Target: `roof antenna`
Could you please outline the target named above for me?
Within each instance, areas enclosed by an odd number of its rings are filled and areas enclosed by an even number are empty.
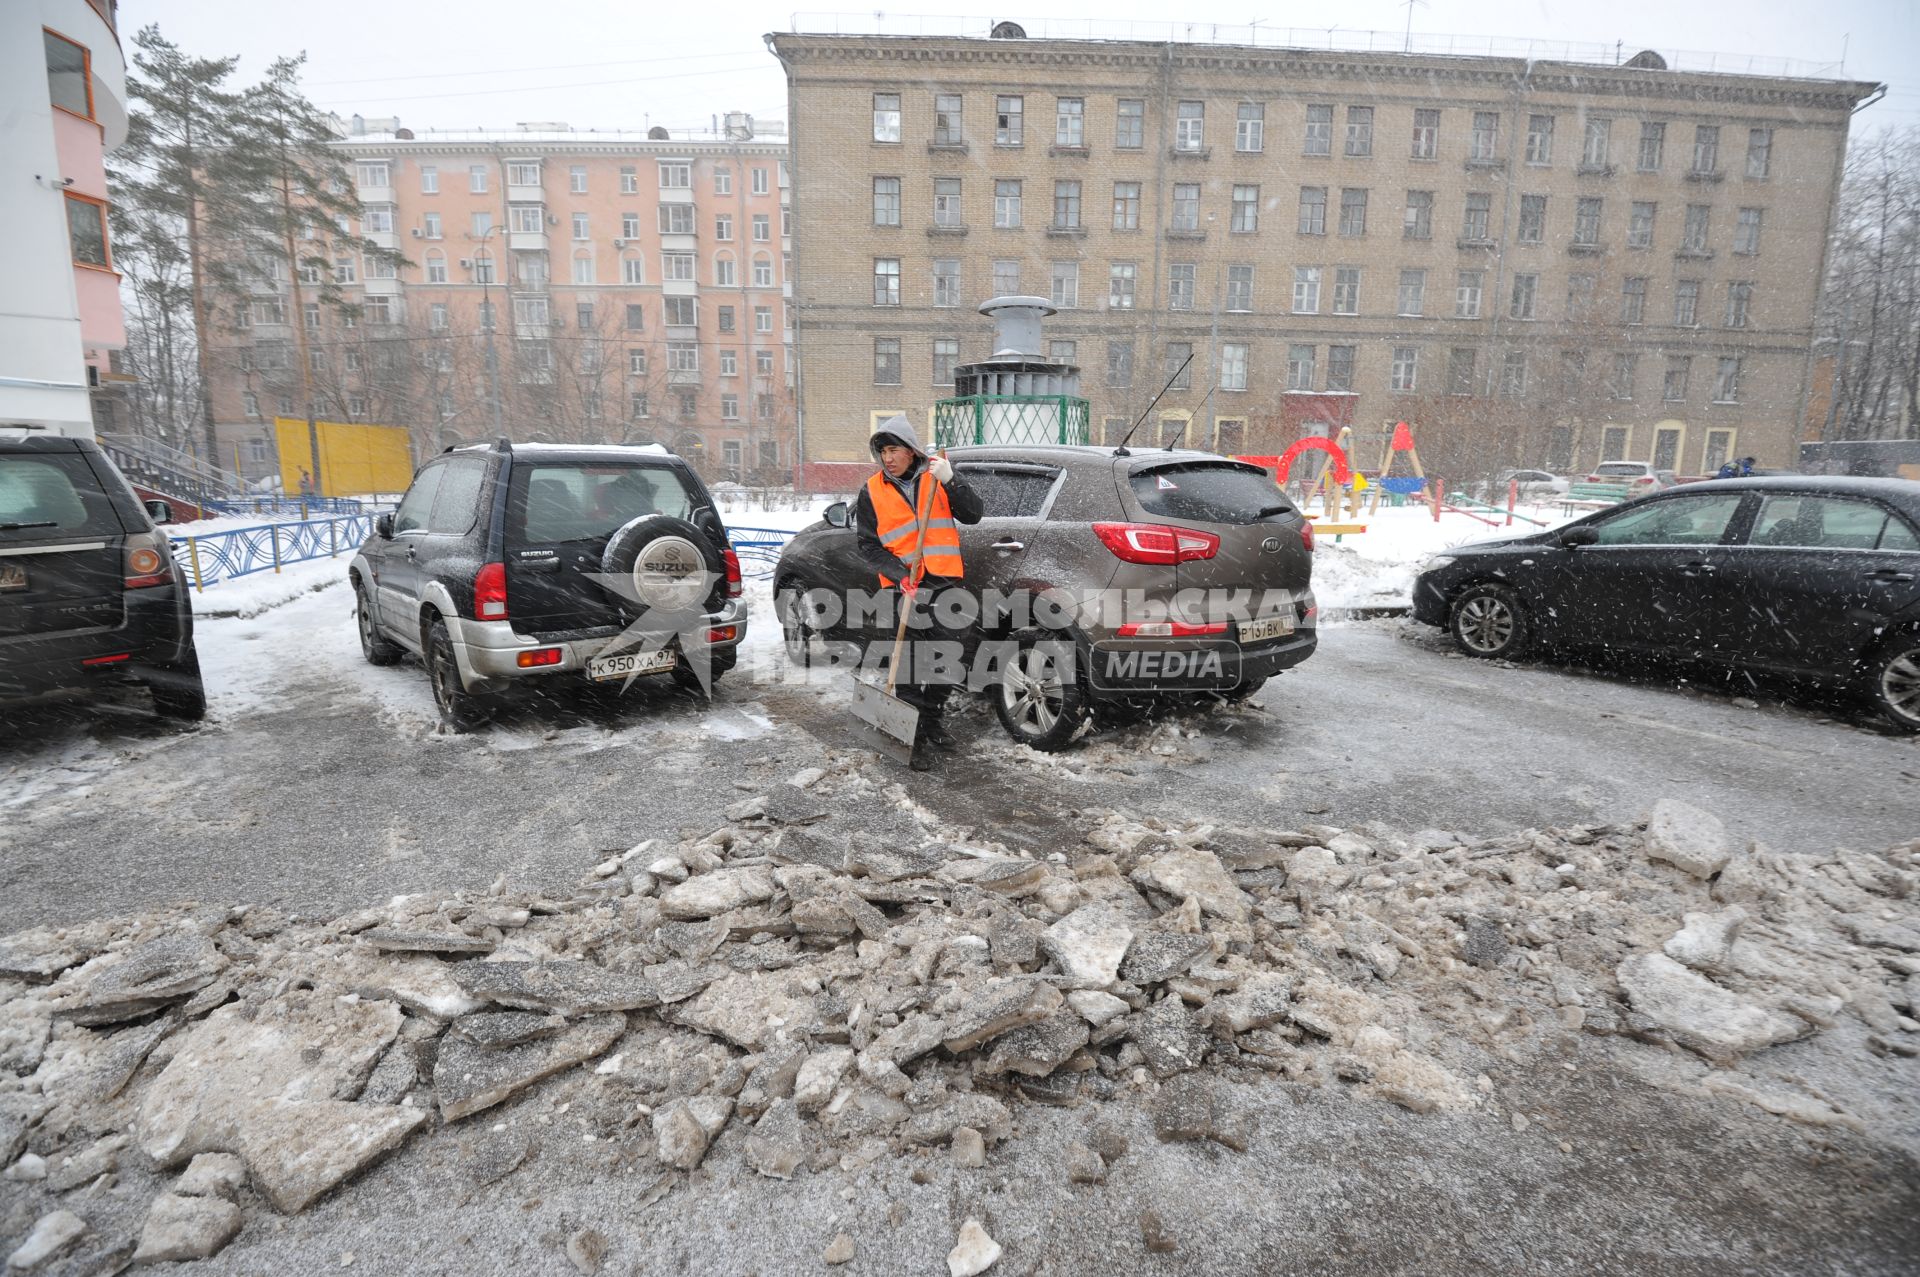
[[[1194,356],[1190,351],[1186,358],[1132,425],[1115,448],[1115,456],[1126,456],[1131,455],[1125,446],[1138,427],[1146,418],[1164,395],[1185,371]]]
[[[1184,437],[1192,422],[1192,417],[1190,416],[1173,442],[1169,443],[1163,451],[1172,452],[1176,445],[1183,441]],[[1195,415],[1205,412],[1212,396],[1218,385],[1217,379],[1207,393]]]

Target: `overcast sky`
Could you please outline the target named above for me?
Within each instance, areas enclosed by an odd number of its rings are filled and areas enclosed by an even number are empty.
[[[575,0],[551,6],[516,0],[330,0],[322,6],[296,7],[264,0],[121,0],[123,33],[156,21],[168,37],[196,55],[240,54],[242,77],[253,78],[275,56],[304,50],[310,55],[306,86],[313,100],[344,115],[396,116],[413,129],[502,127],[525,121],[564,121],[577,128],[706,127],[715,114],[738,108],[766,120],[786,117],[784,77],[762,41],[764,32],[791,30],[875,30],[873,10],[804,12],[755,0],[705,5],[643,0]],[[1843,68],[1847,78],[1886,82],[1890,95],[1864,113],[1860,124],[1920,124],[1920,0],[1414,0],[1413,32],[1623,45],[1628,55],[1642,47],[1793,59]],[[1100,4],[1018,0],[990,16],[1024,21],[1037,35],[1041,20],[1133,20],[1141,38],[1169,38],[1168,0],[1100,0]],[[1258,21],[1265,27],[1311,26],[1323,8],[1248,0],[1179,7],[1223,24]],[[1341,30],[1405,31],[1408,7],[1390,0],[1346,0],[1336,6]],[[966,4],[918,4],[915,10],[967,12]],[[885,30],[900,31],[914,18],[890,13]]]

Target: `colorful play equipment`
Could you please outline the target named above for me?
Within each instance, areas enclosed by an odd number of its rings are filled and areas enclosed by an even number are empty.
[[[1409,497],[1419,493],[1429,485],[1408,422],[1401,421],[1392,425],[1385,436],[1376,486],[1368,511],[1369,515],[1377,512],[1382,492]],[[1396,461],[1402,453],[1406,454],[1412,473],[1399,475],[1393,473]]]
[[[1349,516],[1358,516],[1360,495],[1368,486],[1368,480],[1351,468],[1345,444],[1351,436],[1350,428],[1342,428],[1337,440],[1315,435],[1303,437],[1278,456],[1239,456],[1234,459],[1258,465],[1273,472],[1279,485],[1286,485],[1295,461],[1308,452],[1325,453],[1325,463],[1300,503],[1303,514],[1317,495],[1321,500],[1322,512],[1314,526],[1317,535],[1332,536],[1336,541],[1347,535],[1357,535],[1366,531],[1366,524],[1350,521]]]

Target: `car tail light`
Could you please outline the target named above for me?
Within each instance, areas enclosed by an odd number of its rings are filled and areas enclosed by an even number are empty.
[[[86,658],[82,661],[82,666],[98,666],[129,661],[132,653],[119,653],[109,655]]]
[[[1305,550],[1311,554],[1315,549],[1315,535],[1312,523],[1304,519],[1300,531]]]
[[[127,538],[124,549],[123,584],[126,589],[146,588],[171,584],[174,579],[172,562],[165,537],[158,532],[134,534]]]
[[[706,635],[708,644],[719,644],[733,641],[737,635],[737,627],[733,626],[709,628]]]
[[[1224,635],[1228,628],[1226,623],[1191,624],[1182,622],[1163,621],[1159,622],[1141,622],[1124,624],[1117,630],[1117,636],[1125,638],[1182,638]]]
[[[1128,562],[1147,564],[1171,564],[1214,557],[1220,544],[1219,537],[1210,533],[1176,526],[1123,523],[1094,523],[1093,529],[1102,542],[1116,557]]]
[[[740,563],[737,554],[730,546],[723,550],[726,580],[726,596],[730,598],[740,597],[743,592],[742,575]]]
[[[483,565],[474,579],[474,614],[478,619],[500,620],[508,618],[508,613],[504,564],[496,562]]]
[[[560,665],[563,655],[561,648],[553,647],[520,652],[517,656],[517,665],[521,668],[531,668]]]

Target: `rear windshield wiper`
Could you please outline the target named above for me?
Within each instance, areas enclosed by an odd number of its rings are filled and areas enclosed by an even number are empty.
[[[0,522],[0,531],[9,531],[27,529],[53,527],[59,526],[57,521],[41,521],[37,522]]]
[[[1275,514],[1292,512],[1293,508],[1287,504],[1281,504],[1272,506],[1264,507],[1257,512],[1255,518],[1265,518]]]

